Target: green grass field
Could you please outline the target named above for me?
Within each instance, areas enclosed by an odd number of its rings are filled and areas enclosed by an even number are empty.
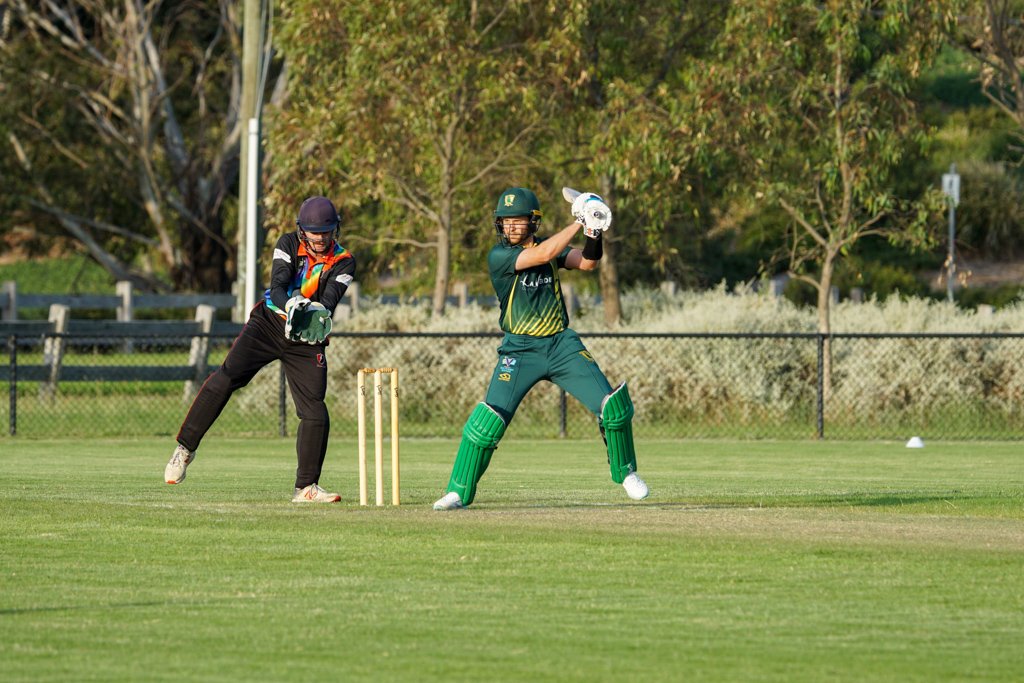
[[[345,502],[331,507],[290,504],[295,445],[289,440],[209,438],[183,485],[167,487],[161,479],[171,440],[42,441],[17,438],[0,442],[0,681],[274,681],[297,680],[445,681],[1019,681],[1024,662],[1024,464],[1018,443],[930,443],[921,451],[878,442],[644,442],[640,469],[653,490],[649,500],[633,504],[609,481],[604,458],[594,442],[506,440],[496,454],[473,509],[449,514],[429,510],[447,482],[454,441],[403,440],[403,506],[361,509],[356,503],[355,442],[332,441],[323,483],[342,492]]]

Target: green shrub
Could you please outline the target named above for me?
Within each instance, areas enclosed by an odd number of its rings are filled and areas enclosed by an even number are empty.
[[[20,260],[14,263],[0,265],[0,282],[11,280],[16,282],[19,291],[36,294],[105,294],[114,292],[115,281],[105,270],[85,255],[75,255],[55,259],[35,260]]]
[[[955,292],[955,298],[961,307],[975,309],[980,305],[986,305],[1001,308],[1018,303],[1024,295],[1024,286],[1013,284],[1005,284],[994,287],[967,287]]]

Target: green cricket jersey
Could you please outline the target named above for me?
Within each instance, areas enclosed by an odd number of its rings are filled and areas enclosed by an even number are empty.
[[[499,300],[500,312],[499,325],[504,332],[512,334],[544,337],[559,333],[568,327],[568,316],[561,292],[558,269],[565,267],[565,260],[572,248],[566,247],[554,261],[517,272],[515,268],[516,260],[525,247],[498,244],[488,253],[488,266],[493,287]],[[537,243],[542,242],[541,238],[534,238]]]

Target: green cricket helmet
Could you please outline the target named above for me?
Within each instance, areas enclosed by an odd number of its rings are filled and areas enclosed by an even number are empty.
[[[508,217],[529,217],[529,235],[535,234],[540,224],[542,216],[538,199],[534,193],[529,189],[517,187],[511,187],[503,191],[499,197],[494,212],[494,225],[499,238],[504,241],[505,237],[502,225],[502,219]]]

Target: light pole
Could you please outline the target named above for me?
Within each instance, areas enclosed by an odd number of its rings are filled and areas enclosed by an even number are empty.
[[[243,0],[243,38],[242,77],[239,118],[242,128],[240,144],[237,264],[235,321],[245,322],[259,295],[258,244],[260,236],[259,223],[259,201],[261,189],[260,127],[263,91],[269,59],[267,52],[273,0]]]
[[[947,278],[947,301],[954,302],[953,287],[955,275],[955,211],[960,199],[960,177],[956,170],[956,164],[951,163],[949,173],[942,175],[942,190],[948,201],[949,212],[948,227],[948,253],[946,262]]]

